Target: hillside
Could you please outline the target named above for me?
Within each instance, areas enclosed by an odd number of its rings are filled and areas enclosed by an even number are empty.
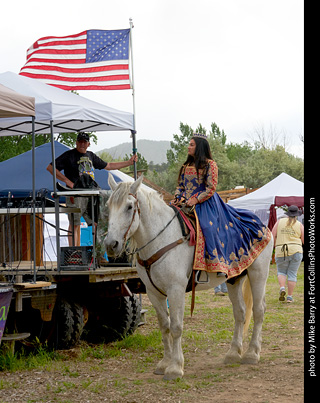
[[[137,140],[137,147],[138,151],[147,161],[149,164],[152,160],[154,164],[159,164],[166,163],[167,161],[166,153],[169,148],[170,150],[170,141],[141,140]],[[99,155],[103,152],[107,152],[114,158],[124,158],[126,154],[130,155],[132,151],[132,142],[126,142],[110,148],[106,148],[96,153]]]

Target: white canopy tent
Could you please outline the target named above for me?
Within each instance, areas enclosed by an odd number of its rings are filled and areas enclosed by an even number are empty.
[[[10,72],[0,74],[0,84],[20,94],[35,98],[35,134],[50,133],[51,124],[53,125],[54,133],[59,133],[83,131],[106,131],[133,130],[133,114],[117,110],[96,102],[70,92],[53,87],[38,80],[29,78]],[[32,134],[31,118],[27,117],[15,118],[1,119],[0,132],[0,136]]]
[[[266,226],[269,220],[269,214],[270,208],[275,202],[275,197],[304,197],[304,183],[296,179],[285,173],[282,173],[271,181],[257,190],[239,198],[231,200],[227,203],[236,208],[246,209],[255,213]]]

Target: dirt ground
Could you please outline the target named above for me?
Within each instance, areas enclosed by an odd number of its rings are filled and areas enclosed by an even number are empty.
[[[228,310],[231,304],[228,297],[216,297],[211,290],[210,297],[203,308],[199,303],[193,319],[186,313],[184,332],[185,374],[183,379],[175,381],[163,381],[161,377],[153,374],[156,363],[161,357],[162,347],[137,351],[135,348],[122,348],[121,355],[104,357],[91,355],[83,360],[83,349],[87,347],[82,345],[71,350],[62,352],[65,360],[49,364],[44,368],[13,372],[0,372],[0,402],[121,402],[125,403],[144,402],[229,402],[250,402],[265,403],[269,402],[294,403],[303,402],[303,294],[296,297],[294,304],[284,304],[279,308],[279,301],[271,303],[270,314],[266,314],[263,332],[261,359],[259,365],[223,365],[223,359],[229,344],[223,341],[216,343],[212,342],[208,310],[218,306],[222,309]],[[143,307],[148,309],[147,323],[135,332],[145,336],[158,327],[148,299],[143,296]],[[267,298],[276,300],[278,289]],[[213,309],[209,315],[215,315]],[[201,336],[204,341],[198,341]]]

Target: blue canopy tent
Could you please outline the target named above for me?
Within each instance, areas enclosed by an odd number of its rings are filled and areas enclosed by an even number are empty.
[[[0,171],[1,175],[0,186],[0,197],[7,197],[9,192],[14,197],[20,197],[24,198],[32,195],[32,150],[26,152],[5,161],[0,162]],[[35,190],[36,194],[47,190],[47,197],[50,197],[53,187],[52,175],[46,169],[47,165],[52,161],[52,156],[51,143],[47,143],[35,148]],[[95,170],[95,177],[96,181],[102,189],[109,190],[108,177],[110,171],[116,182],[122,182],[126,177],[129,182],[132,178],[118,171]],[[70,148],[57,141],[54,142],[55,152],[55,157],[59,156]]]

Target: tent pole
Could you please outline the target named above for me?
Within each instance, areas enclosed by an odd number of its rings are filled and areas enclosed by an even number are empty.
[[[32,213],[33,221],[33,267],[34,271],[33,276],[33,282],[36,283],[36,222],[35,211],[36,207],[35,186],[35,118],[36,117],[32,116],[32,188],[33,194],[32,192],[32,197],[33,215]]]
[[[135,154],[137,153],[136,138],[136,131],[134,130],[131,131],[132,136],[132,140],[133,154]],[[137,164],[138,163],[134,162],[134,178],[136,181],[137,177]]]
[[[132,18],[129,19],[130,29],[130,44],[131,64],[131,86],[132,90],[133,108],[133,129],[131,132],[132,136],[132,140],[133,154],[137,154],[136,135],[136,128],[135,107],[135,96],[134,77],[133,60],[132,33],[133,23]],[[134,162],[134,178],[136,181],[137,177],[137,164],[138,163]]]
[[[53,195],[55,203],[55,214],[56,236],[56,246],[57,266],[57,270],[60,271],[60,232],[59,227],[60,229],[59,214],[59,198],[56,194],[57,190],[56,185],[56,173],[55,152],[54,136],[53,129],[53,122],[51,119],[50,124],[51,148],[52,152],[52,156],[53,178]]]

